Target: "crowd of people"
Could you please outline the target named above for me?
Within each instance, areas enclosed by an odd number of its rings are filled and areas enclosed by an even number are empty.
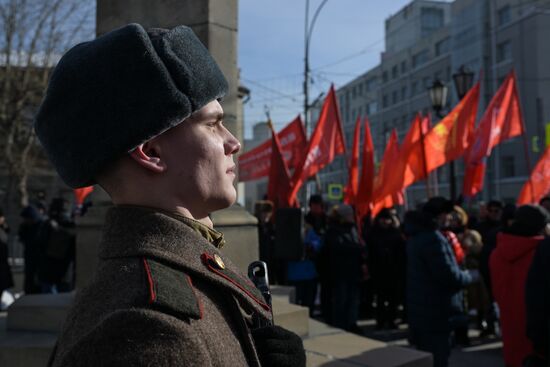
[[[75,227],[71,212],[68,208],[67,201],[61,198],[54,198],[48,207],[43,200],[38,200],[22,209],[20,213],[21,221],[17,233],[17,238],[23,247],[24,269],[23,290],[25,294],[49,293],[68,292],[74,288],[74,270],[76,237],[74,227]],[[0,295],[8,295],[7,291],[15,285],[10,265],[8,261],[8,239],[9,227],[4,216],[0,210]]]
[[[357,324],[360,315],[374,318],[376,330],[397,329],[399,323],[407,323],[410,344],[433,354],[435,367],[447,366],[452,345],[470,345],[469,328],[477,328],[480,338],[493,337],[502,338],[505,366],[546,366],[548,360],[550,313],[550,277],[546,269],[550,263],[550,214],[550,197],[542,199],[539,205],[517,206],[494,200],[468,211],[444,197],[433,197],[416,209],[405,212],[401,221],[395,208],[383,209],[373,218],[367,216],[359,221],[352,206],[339,204],[327,209],[320,195],[312,195],[302,231],[303,253],[300,259],[276,258],[277,251],[273,250],[279,230],[272,214],[273,206],[268,202],[262,202],[259,220],[261,258],[278,271],[272,273],[272,283],[287,284],[296,286],[296,302],[310,308],[310,315],[321,318],[331,325],[353,332],[362,333]]]

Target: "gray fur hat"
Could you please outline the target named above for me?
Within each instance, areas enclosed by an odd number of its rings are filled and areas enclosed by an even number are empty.
[[[209,53],[190,28],[182,25],[170,30],[152,29],[145,31],[140,24],[130,24],[95,39],[75,46],[62,57],[52,74],[46,94],[35,120],[35,130],[51,161],[64,181],[73,188],[91,185],[98,173],[125,153],[142,143],[176,125],[211,101],[222,98],[226,94],[228,87],[226,79]]]

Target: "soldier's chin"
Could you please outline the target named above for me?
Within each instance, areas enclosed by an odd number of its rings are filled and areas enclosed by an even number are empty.
[[[232,188],[224,195],[217,198],[215,204],[215,209],[212,211],[221,210],[227,208],[234,204],[236,201],[237,195],[236,191],[234,187],[230,187]]]

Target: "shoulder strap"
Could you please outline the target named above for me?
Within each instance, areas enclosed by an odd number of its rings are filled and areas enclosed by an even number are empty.
[[[153,308],[180,318],[202,319],[202,309],[200,301],[196,295],[192,283],[191,278],[181,270],[175,269],[167,265],[148,258],[143,258],[143,264],[146,276],[146,284],[148,288],[149,297],[148,302]]]

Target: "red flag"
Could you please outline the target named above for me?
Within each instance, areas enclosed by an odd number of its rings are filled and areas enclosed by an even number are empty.
[[[472,142],[465,156],[466,166],[466,175],[464,179],[463,192],[464,196],[472,196],[481,191],[483,184],[483,175],[479,176],[481,173],[481,168],[473,166],[482,164],[485,157],[489,157],[493,147],[510,138],[520,135],[524,133],[524,125],[521,110],[519,96],[517,90],[517,84],[514,71],[511,71],[492,99],[477,128]]]
[[[269,128],[271,129],[272,137],[271,158],[268,185],[268,191],[267,196],[274,204],[274,208],[281,208],[290,207],[291,205],[289,198],[291,187],[290,175],[286,164],[282,154],[282,151],[278,137],[273,128],[271,121],[268,121]]]
[[[349,169],[348,182],[344,192],[345,194],[344,202],[347,204],[354,205],[356,204],[356,199],[358,190],[359,180],[359,171],[358,167],[360,150],[359,148],[360,142],[360,137],[361,119],[358,115],[356,122],[355,128],[350,162]]]
[[[485,159],[480,162],[467,164],[465,168],[465,173],[463,183],[463,195],[469,197],[473,196],[480,192],[483,186],[484,177],[486,169]]]
[[[429,117],[422,118],[418,113],[411,125],[410,129],[404,139],[400,149],[399,170],[396,174],[401,175],[399,187],[393,188],[392,192],[403,189],[415,182],[426,178],[428,173],[426,165],[426,155],[423,140],[429,128]]]
[[[373,202],[377,203],[379,201],[383,200],[388,196],[400,190],[400,188],[394,189],[397,185],[394,184],[394,180],[400,180],[401,177],[395,177],[400,175],[395,175],[395,166],[399,159],[399,151],[397,131],[393,129],[389,140],[386,146],[384,154],[382,159],[374,182],[373,195]]]
[[[360,218],[364,216],[370,209],[372,203],[373,189],[375,175],[374,152],[374,147],[369,122],[367,118],[365,118],[365,131],[363,145],[363,151],[361,173],[360,181],[357,194],[357,210]]]
[[[334,86],[332,85],[322,107],[317,125],[309,142],[306,152],[303,157],[301,164],[298,165],[292,177],[293,188],[290,196],[291,200],[295,199],[297,192],[306,180],[332,161],[336,155],[345,153],[345,143]]]
[[[550,147],[548,147],[540,158],[533,170],[528,180],[524,185],[517,201],[517,205],[530,204],[538,204],[541,198],[542,198],[550,192]]]
[[[404,196],[402,191],[387,196],[382,200],[378,202],[374,205],[372,210],[371,213],[371,217],[374,218],[382,209],[387,208],[391,208],[397,205],[402,205],[404,202]]]
[[[258,179],[269,175],[269,170],[271,158],[271,149],[272,143],[270,138],[260,145],[238,157],[239,171],[239,181],[244,182]],[[288,168],[295,168],[301,162],[303,153],[307,144],[307,140],[304,127],[300,117],[298,116],[277,134],[280,142],[282,153]]]
[[[74,189],[75,201],[77,205],[82,205],[86,197],[94,190],[93,186],[88,186],[86,187]]]
[[[478,81],[468,92],[460,102],[437,124],[431,129],[425,137],[424,142],[426,153],[427,172],[430,172],[441,166],[462,156],[470,143],[474,133],[480,90],[480,84]]]

